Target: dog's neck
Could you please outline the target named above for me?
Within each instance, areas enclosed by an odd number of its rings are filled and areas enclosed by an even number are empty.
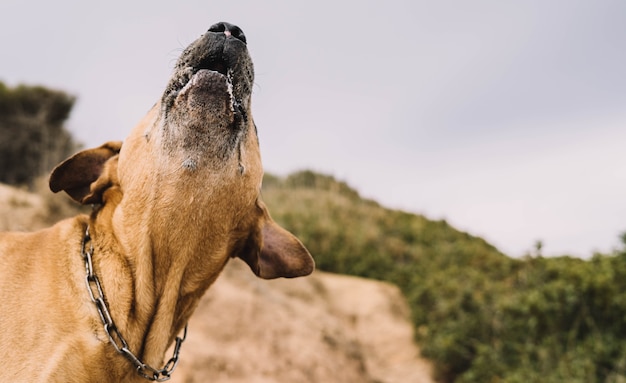
[[[225,160],[214,158],[207,154],[205,160],[194,169],[181,168],[188,153],[184,149],[171,153],[164,148],[156,131],[150,136],[142,133],[159,126],[155,108],[124,142],[124,149],[119,154],[119,162],[109,161],[103,172],[102,204],[91,216],[90,222],[96,255],[95,261],[104,270],[101,279],[111,307],[111,313],[130,345],[147,364],[161,365],[167,349],[184,326],[204,293],[221,272],[237,244],[237,236],[246,237],[250,235],[250,225],[239,226],[251,212],[255,211],[262,177],[257,141],[254,135],[249,136],[238,156],[234,155]],[[245,162],[245,172],[241,172],[239,164]]]
[[[119,330],[112,317],[100,280],[96,271],[93,266],[94,245],[90,235],[89,224],[87,224],[81,246],[81,254],[85,263],[86,281],[86,286],[90,297],[97,311],[102,322],[103,329],[116,351],[122,356],[129,360],[134,366],[139,376],[143,377],[149,380],[163,381],[162,379],[168,380],[178,364],[180,349],[187,335],[187,326],[185,326],[183,337],[176,337],[176,344],[172,353],[172,357],[168,361],[163,368],[155,367],[143,362],[132,350],[128,348],[128,343],[123,335]]]
[[[127,340],[132,351],[148,364],[160,369],[167,349],[187,322],[202,295],[215,280],[228,260],[223,257],[212,256],[211,252],[224,251],[228,244],[223,242],[224,235],[211,235],[203,230],[207,224],[194,227],[178,227],[176,223],[189,221],[175,216],[167,217],[172,226],[165,230],[152,230],[148,223],[158,221],[155,217],[158,213],[148,209],[142,212],[125,213],[120,191],[113,188],[107,192],[107,203],[94,212],[90,221],[95,254],[94,258],[110,308],[111,314],[119,330]],[[113,224],[113,233],[108,233],[106,228]],[[178,214],[188,214],[180,209]],[[218,259],[220,264],[212,264]],[[99,224],[108,221],[107,225]]]

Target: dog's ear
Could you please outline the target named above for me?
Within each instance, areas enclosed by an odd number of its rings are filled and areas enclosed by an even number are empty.
[[[107,180],[99,180],[102,174],[112,174],[117,167],[117,161],[108,162],[111,158],[117,156],[121,149],[122,142],[117,141],[113,142],[108,142],[97,148],[84,150],[74,155],[57,166],[52,172],[49,181],[50,189],[55,193],[63,190],[75,200],[84,204],[101,203],[101,191],[107,186],[111,184],[111,180],[107,176]]]
[[[244,260],[258,277],[266,279],[272,279],[281,277],[290,278],[309,275],[313,272],[315,265],[313,258],[301,242],[292,234],[278,225],[272,220],[264,206],[260,206],[264,213],[259,230],[250,237],[243,251],[238,256]]]
[[[259,269],[258,276],[265,279],[271,279],[281,277],[290,278],[308,275],[313,271],[315,266],[313,258],[298,238],[269,219],[262,228],[262,237],[263,239],[258,261],[259,265]]]

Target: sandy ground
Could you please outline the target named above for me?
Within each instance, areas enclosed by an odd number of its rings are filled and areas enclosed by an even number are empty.
[[[1,184],[0,185],[0,230],[25,231],[41,228],[42,224],[41,212],[43,209],[43,202],[39,196]]]
[[[430,364],[419,357],[419,350],[412,341],[413,331],[408,319],[409,312],[403,297],[394,285],[352,277],[318,272],[309,277],[291,280],[262,281],[254,277],[242,262],[233,260],[220,278],[205,296],[189,324],[188,342],[184,345],[181,364],[174,381],[179,383],[214,382],[344,382],[425,383],[432,382]]]

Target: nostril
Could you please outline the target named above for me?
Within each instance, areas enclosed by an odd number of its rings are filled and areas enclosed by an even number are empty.
[[[209,29],[210,32],[224,32],[227,36],[231,36],[245,43],[247,42],[246,37],[243,31],[238,26],[225,22],[220,22],[211,26]]]

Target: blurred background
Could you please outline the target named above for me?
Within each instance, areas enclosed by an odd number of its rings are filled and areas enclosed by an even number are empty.
[[[0,229],[34,229],[75,213],[77,208],[49,194],[44,177],[56,163],[81,145],[91,147],[110,140],[121,140],[159,98],[181,51],[216,21],[231,21],[245,30],[256,71],[253,106],[266,173],[262,194],[274,218],[306,243],[322,272],[284,285],[260,282],[228,270],[199,306],[192,328],[199,328],[188,367],[198,375],[183,381],[326,382],[587,382],[626,383],[626,170],[626,109],[626,49],[626,3],[620,0],[486,1],[319,1],[311,2],[111,1],[96,4],[66,0],[53,2],[4,0],[0,5],[0,181],[23,189],[0,185]],[[221,327],[224,320],[241,326]]]

